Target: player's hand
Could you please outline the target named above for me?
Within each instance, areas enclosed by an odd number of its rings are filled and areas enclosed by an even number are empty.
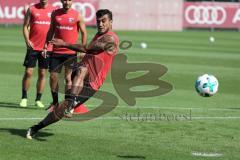
[[[59,39],[55,38],[51,40],[50,43],[51,44],[52,44],[57,47],[62,47],[66,46],[66,42],[61,39]]]
[[[78,56],[80,61],[83,59],[86,54],[87,53],[80,52],[80,54]]]
[[[41,53],[42,57],[47,58],[47,49],[43,49],[43,51]]]
[[[28,49],[33,49],[33,43],[29,40],[27,40],[26,43]]]
[[[41,53],[42,57],[47,58],[47,44],[45,44],[42,52]]]

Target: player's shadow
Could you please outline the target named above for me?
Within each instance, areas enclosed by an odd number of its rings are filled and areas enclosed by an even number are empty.
[[[129,159],[146,159],[146,157],[145,156],[131,155],[117,155],[118,158]]]
[[[20,105],[16,103],[6,102],[0,102],[0,107],[8,108],[12,108],[13,110],[13,108],[24,109],[34,109],[34,110],[39,108],[35,107],[25,107],[25,108],[18,106]],[[31,106],[33,105],[28,105]]]
[[[21,138],[26,138],[26,136],[27,130],[25,129],[7,128],[0,128],[0,132],[8,132],[13,135],[23,137]],[[39,131],[34,138],[35,139],[39,141],[45,141],[47,140],[43,138],[48,137],[53,135],[55,134],[47,132]]]
[[[228,109],[236,110],[240,110],[240,108],[234,107],[235,108],[230,108]]]

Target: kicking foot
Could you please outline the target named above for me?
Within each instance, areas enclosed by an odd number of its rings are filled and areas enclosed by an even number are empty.
[[[32,127],[28,129],[26,136],[26,138],[32,140],[35,135],[36,135],[37,131],[35,131],[33,127]]]

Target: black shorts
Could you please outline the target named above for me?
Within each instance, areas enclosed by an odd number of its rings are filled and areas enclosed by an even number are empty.
[[[71,55],[67,54],[61,54],[53,53],[50,55],[49,66],[49,72],[55,72],[60,73],[62,69],[62,65],[63,66],[71,68],[77,61],[77,54],[72,55],[71,53]]]
[[[90,84],[86,81],[84,81],[84,86],[80,94],[78,95],[77,100],[77,105],[75,107],[80,105],[84,103],[96,93],[97,91],[92,88]]]
[[[44,58],[41,54],[42,51],[38,51],[31,49],[27,49],[27,51],[24,61],[23,66],[25,66],[27,68],[34,68],[36,65],[37,60],[38,62],[38,67],[41,69],[48,69],[49,64],[49,60],[48,56],[47,58]],[[48,53],[49,55],[49,52]]]

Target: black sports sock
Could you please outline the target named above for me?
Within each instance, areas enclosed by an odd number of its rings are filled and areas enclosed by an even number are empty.
[[[23,89],[22,90],[22,99],[27,98],[27,91]]]
[[[35,132],[37,132],[41,129],[45,127],[45,125],[41,122],[39,123],[38,124],[31,127],[34,131]]]
[[[51,91],[53,100],[53,104],[57,104],[58,102],[58,93],[56,92]]]
[[[56,117],[55,113],[54,112],[50,112],[43,120],[36,125],[35,125],[30,128],[33,128],[36,132],[45,127],[60,120],[62,117],[60,118]]]
[[[35,101],[40,101],[41,99],[42,93],[37,93]]]
[[[64,117],[64,110],[60,109],[61,110],[56,110],[51,112],[40,122],[38,124],[31,127],[36,132],[45,127],[49,125],[58,121]]]
[[[67,89],[69,90],[66,90],[65,95],[65,99],[69,99],[71,94],[71,89]]]

